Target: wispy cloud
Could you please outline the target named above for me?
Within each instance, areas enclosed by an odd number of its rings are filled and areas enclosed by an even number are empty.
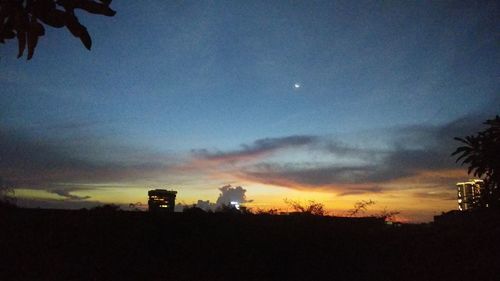
[[[389,128],[382,133],[388,135],[388,141],[385,148],[362,148],[342,142],[334,138],[319,136],[294,136],[279,138],[258,140],[235,151],[210,153],[203,150],[196,153],[192,163],[196,163],[196,169],[212,175],[233,177],[243,181],[282,186],[298,189],[319,189],[336,191],[338,195],[385,192],[392,186],[400,184],[399,188],[417,188],[433,186],[446,187],[466,175],[450,156],[457,144],[452,137],[472,134],[481,129],[482,116],[467,116],[439,126],[425,125],[414,125]],[[312,152],[335,159],[339,157],[350,159],[352,163],[339,163],[335,161],[316,161],[312,158],[299,159],[295,162],[275,160],[294,151]]]
[[[103,204],[102,202],[89,200],[73,200],[69,199],[61,200],[56,199],[26,198],[17,198],[16,203],[19,206],[31,208],[59,209],[80,209],[85,208],[89,209]]]
[[[477,127],[484,119],[478,116],[468,116],[440,126],[418,125],[389,128],[380,133],[387,135],[387,144],[379,148],[354,145],[333,137],[306,135],[295,135],[276,138],[259,139],[249,144],[242,144],[239,149],[226,151],[193,150],[185,162],[173,161],[165,155],[159,156],[145,150],[140,151],[122,146],[105,145],[91,140],[92,146],[87,146],[85,153],[81,153],[82,143],[77,141],[68,143],[52,142],[20,132],[0,128],[0,177],[27,188],[43,189],[73,201],[83,201],[91,198],[73,194],[75,185],[102,184],[107,182],[120,183],[154,179],[176,175],[200,180],[204,177],[218,179],[222,182],[267,184],[303,190],[328,190],[340,195],[352,195],[368,193],[384,193],[392,189],[433,188],[442,190],[465,176],[465,172],[454,161],[450,154],[458,144],[452,138],[471,134],[482,129]]]
[[[429,199],[449,200],[456,200],[456,195],[455,190],[451,190],[449,191],[434,191],[422,192],[418,192],[412,193],[413,197]]]
[[[67,189],[66,187],[65,189],[53,189],[47,190],[51,193],[53,193],[65,198],[66,199],[78,201],[82,200],[86,200],[92,198],[89,196],[78,196],[71,193],[76,190]]]
[[[300,135],[293,135],[295,136],[290,136],[278,138],[271,138],[259,139],[250,144],[245,144],[241,145],[241,149],[233,151],[225,152],[218,151],[216,152],[211,152],[205,149],[192,151],[197,158],[217,162],[235,162],[261,158],[277,151],[289,148],[295,148],[313,144],[318,141],[318,138],[314,136]]]
[[[50,140],[18,131],[0,128],[0,177],[13,182],[16,186],[26,188],[45,189],[49,191],[74,200],[88,199],[75,196],[69,193],[67,188],[55,188],[60,182],[75,183],[97,183],[133,181],[154,178],[165,173],[172,164],[167,155],[159,156],[145,150],[138,151],[132,147],[127,148],[119,145],[103,144],[91,139],[87,142],[71,141],[65,142]]]
[[[218,174],[234,170],[237,167],[251,163],[256,163],[273,155],[286,150],[297,149],[308,146],[314,145],[319,140],[316,136],[300,135],[296,135],[278,138],[269,138],[259,139],[250,144],[242,144],[240,149],[229,151],[212,151],[205,149],[196,149],[192,150],[190,159],[186,162],[173,168],[178,172],[191,173],[207,173]]]

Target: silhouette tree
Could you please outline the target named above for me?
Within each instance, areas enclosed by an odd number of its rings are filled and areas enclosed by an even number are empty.
[[[16,202],[15,197],[15,192],[13,188],[13,184],[10,182],[5,180],[0,177],[0,207],[15,207]]]
[[[254,212],[254,214],[259,215],[278,215],[279,213],[279,209],[273,208],[265,209],[257,208]]]
[[[370,199],[368,200],[364,200],[358,201],[354,204],[354,208],[353,209],[349,211],[348,216],[351,217],[355,217],[360,214],[366,212],[368,207],[376,204],[376,202]],[[374,217],[383,219],[386,221],[395,221],[397,217],[400,213],[399,211],[392,210],[388,210],[387,207],[383,207],[385,208],[378,214],[373,215]]]
[[[494,119],[488,120],[483,124],[490,125],[487,129],[474,135],[463,138],[454,138],[466,145],[457,148],[452,154],[452,156],[459,155],[455,162],[461,162],[462,165],[468,164],[468,173],[480,178],[484,178],[485,183],[484,187],[484,191],[481,199],[490,206],[500,206],[500,119],[498,114]]]
[[[17,38],[18,44],[18,58],[22,57],[27,46],[28,51],[27,58],[28,60],[32,58],[39,38],[45,34],[44,24],[52,27],[59,28],[66,26],[73,36],[79,38],[85,47],[90,51],[92,43],[91,38],[85,26],[81,24],[75,14],[75,9],[81,9],[93,14],[98,14],[108,16],[114,16],[116,12],[109,7],[111,0],[100,0],[96,1],[88,0],[0,0],[0,43],[5,43],[5,40]]]
[[[129,205],[129,209],[133,211],[144,211],[147,207],[147,205],[141,202],[137,202],[135,203],[130,203]]]
[[[190,206],[189,205],[185,205],[183,208],[182,212],[188,214],[198,215],[202,214],[206,214],[206,211],[196,206],[196,204],[194,204]]]
[[[376,203],[370,199],[371,200],[363,200],[356,202],[353,209],[349,211],[349,216],[352,217],[353,217],[360,213],[364,213],[367,209],[368,206],[373,205]]]
[[[308,201],[308,204],[304,205],[302,202],[286,199],[284,199],[284,202],[291,207],[294,211],[299,213],[311,215],[323,216],[327,213],[326,212],[324,208],[324,204],[316,202],[312,200]]]
[[[397,219],[397,215],[401,214],[400,213],[399,211],[389,210],[388,211],[386,207],[375,217],[382,218],[386,221],[388,221],[392,222],[396,220]]]
[[[242,214],[242,211],[237,209],[236,207],[230,204],[220,204],[215,210],[215,212],[219,213],[234,214]]]
[[[114,213],[120,211],[121,211],[121,207],[119,205],[113,204],[105,204],[103,205],[97,206],[90,209],[90,211],[100,213]]]

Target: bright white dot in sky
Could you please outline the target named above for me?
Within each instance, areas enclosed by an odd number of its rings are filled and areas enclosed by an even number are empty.
[[[297,89],[301,87],[302,86],[298,83],[295,83],[294,86],[295,89]]]

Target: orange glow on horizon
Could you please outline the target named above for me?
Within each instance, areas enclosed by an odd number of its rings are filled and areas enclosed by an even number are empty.
[[[292,211],[283,199],[302,201],[306,205],[309,200],[324,204],[328,213],[335,215],[346,215],[356,202],[363,200],[373,200],[377,204],[368,209],[367,215],[380,213],[384,209],[402,212],[398,217],[401,221],[419,222],[432,220],[432,216],[448,210],[457,209],[456,200],[450,200],[456,197],[454,187],[457,179],[467,178],[466,173],[461,169],[457,169],[441,171],[422,171],[417,175],[410,177],[394,180],[379,184],[381,191],[372,191],[368,188],[374,184],[342,184],[319,186],[301,185],[295,182],[284,179],[273,180],[266,182],[230,171],[222,171],[215,169],[207,174],[192,178],[190,184],[168,184],[165,185],[178,191],[177,203],[192,204],[200,200],[208,200],[215,203],[219,195],[218,187],[228,184],[235,186],[241,186],[247,190],[246,195],[248,199],[254,201],[244,204],[250,208],[257,209],[278,209],[284,211]],[[89,201],[127,205],[138,202],[147,203],[147,190],[152,186],[162,186],[148,183],[118,183],[116,184],[100,184],[82,185],[81,189],[75,184],[76,189],[70,193],[81,197],[90,196]],[[56,194],[40,190],[24,189],[17,189],[17,195],[21,198],[34,198],[52,200],[63,200],[68,199]],[[350,190],[360,191],[356,193],[341,195]],[[440,186],[439,182],[449,183]]]

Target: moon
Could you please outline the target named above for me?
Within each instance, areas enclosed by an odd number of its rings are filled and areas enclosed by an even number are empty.
[[[298,83],[295,83],[294,85],[294,89],[298,89],[302,86]]]

